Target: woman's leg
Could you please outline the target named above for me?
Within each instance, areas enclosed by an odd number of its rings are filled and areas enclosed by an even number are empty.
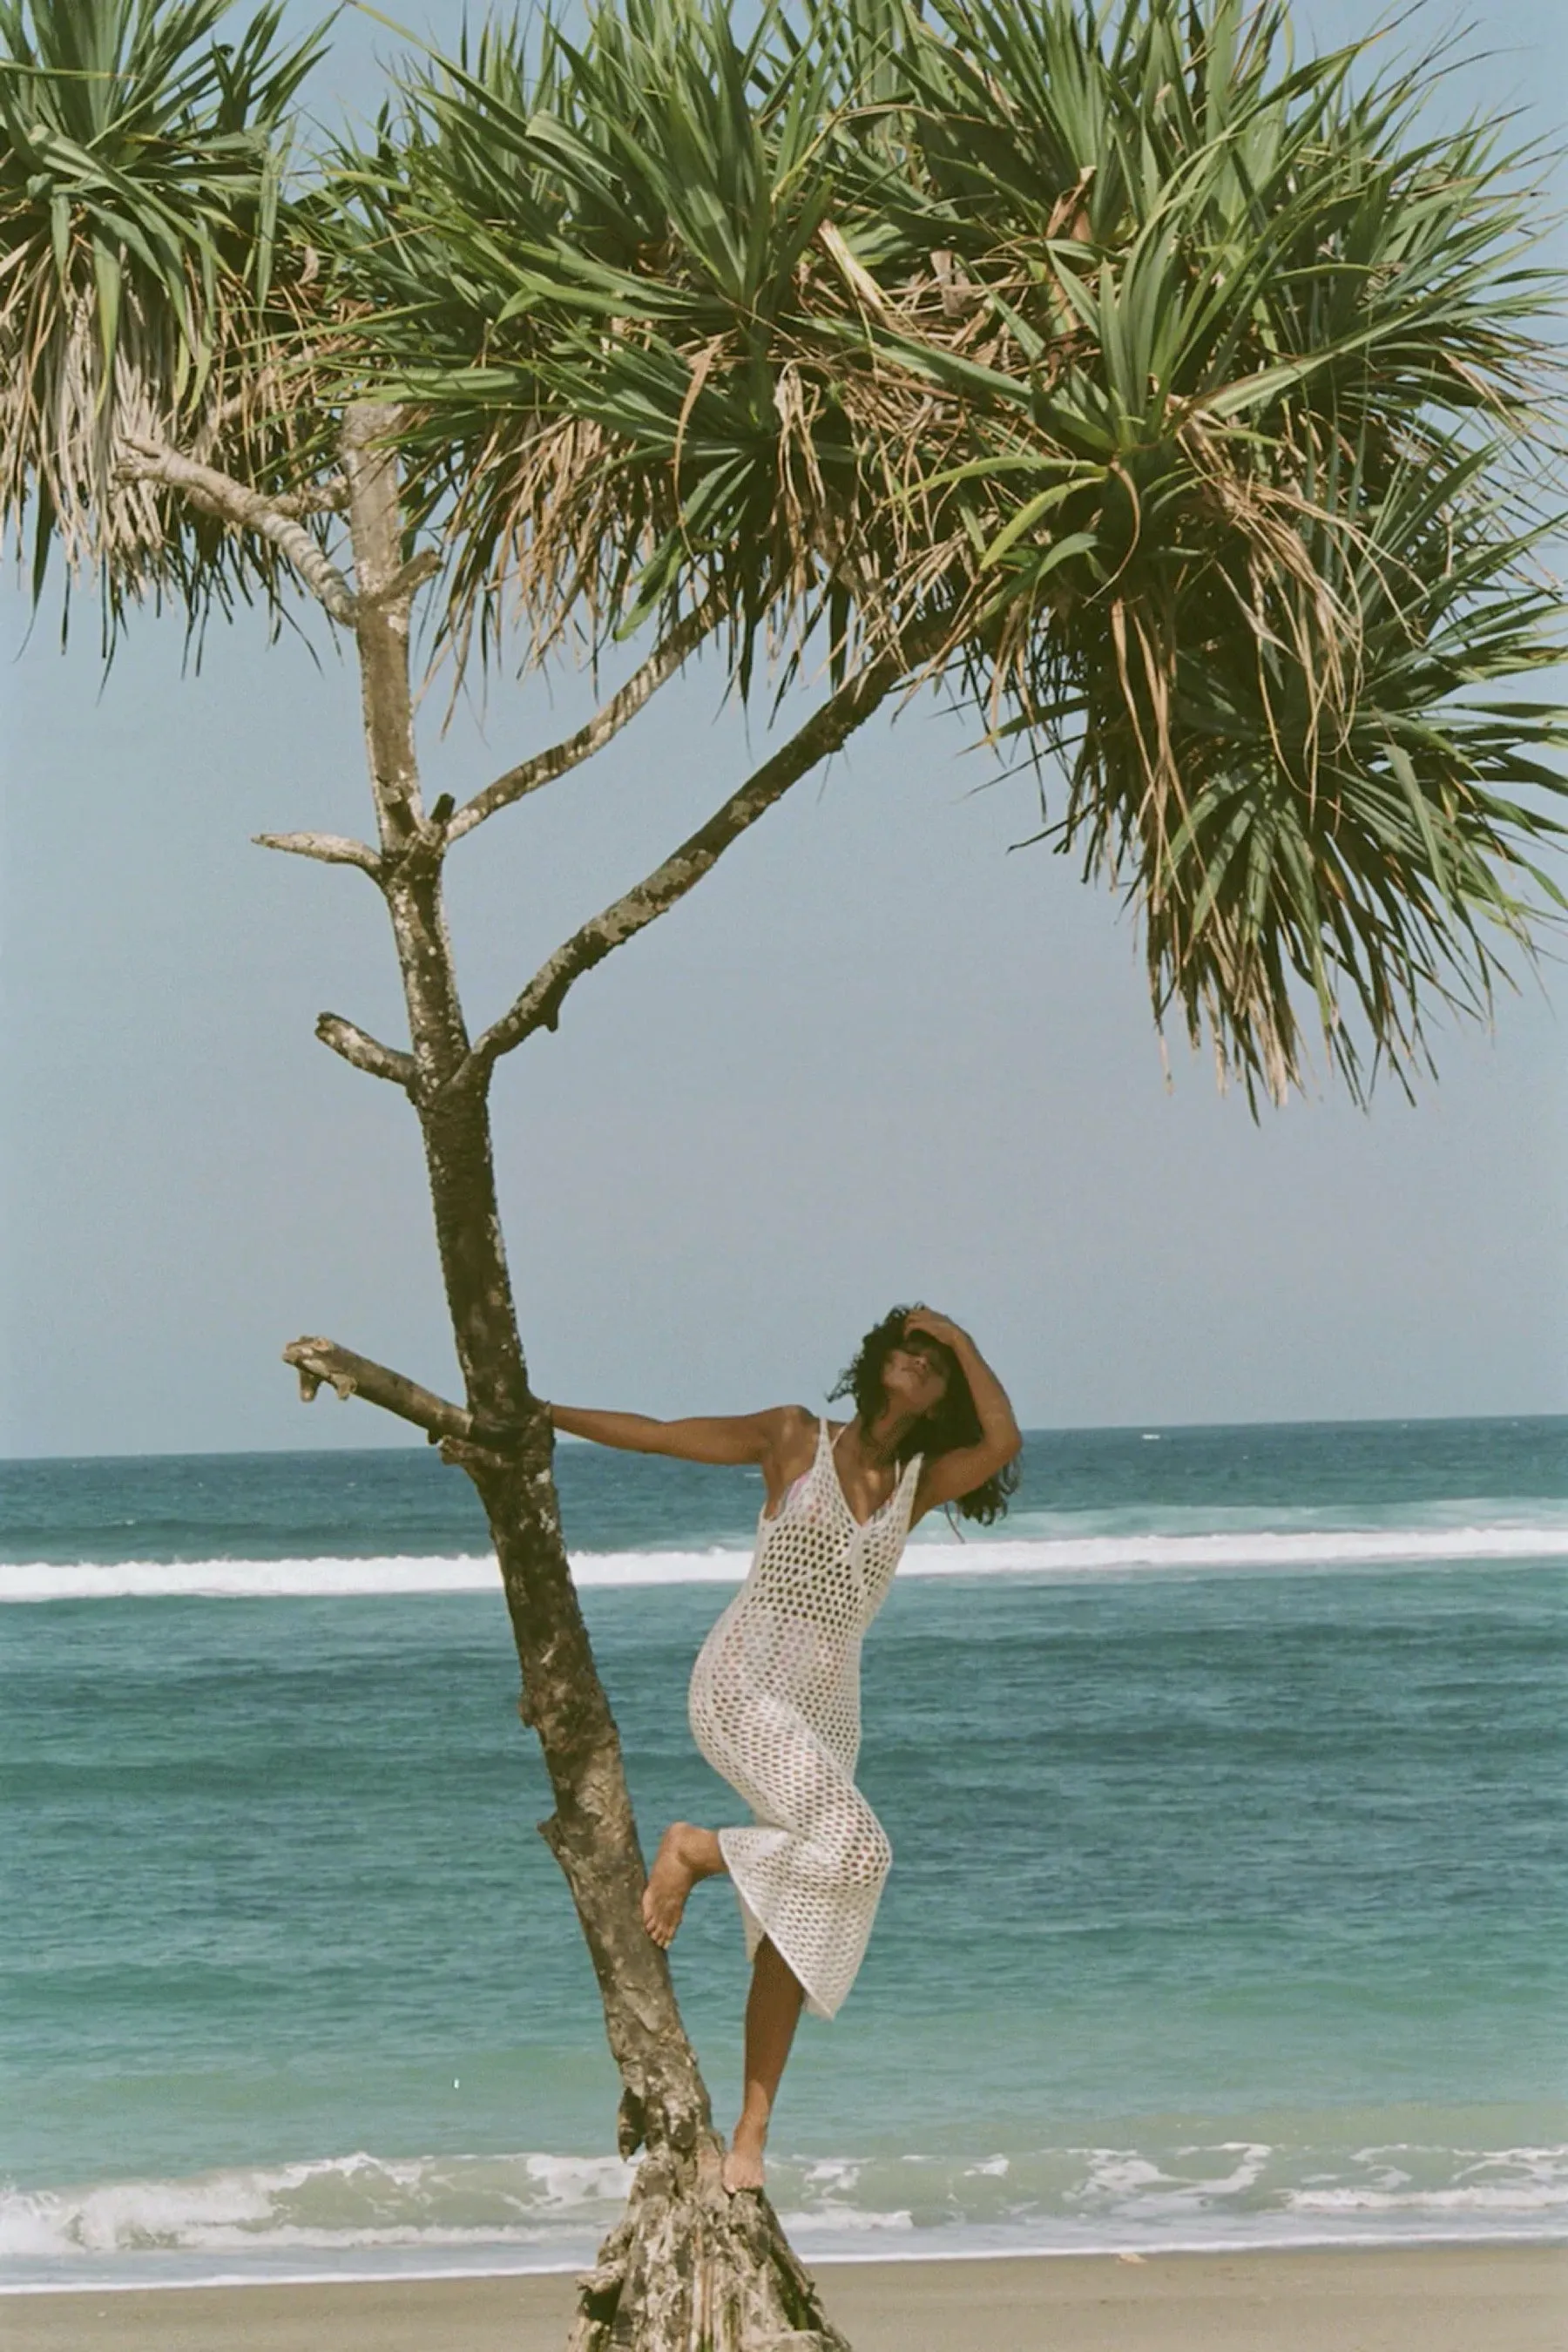
[[[724,1873],[725,1865],[717,1836],[711,1832],[686,1822],[675,1822],[664,1832],[642,1900],[642,1914],[649,1935],[660,1945],[668,1948],[678,1929],[689,1892],[699,1879]]]
[[[723,2185],[730,2190],[761,2189],[764,2180],[763,2150],[772,2110],[805,1998],[800,1983],[770,1939],[764,1937],[757,1948],[745,2015],[743,2102],[722,2171]]]

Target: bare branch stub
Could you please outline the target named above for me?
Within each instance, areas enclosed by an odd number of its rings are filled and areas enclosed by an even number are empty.
[[[447,839],[457,840],[497,812],[559,777],[597,752],[620,731],[711,632],[721,615],[716,600],[710,599],[677,625],[619,690],[607,700],[587,723],[563,740],[502,773],[458,810],[447,824]]]
[[[493,1432],[477,1430],[473,1414],[395,1371],[322,1337],[304,1337],[289,1344],[283,1351],[283,1360],[297,1369],[305,1402],[310,1402],[322,1385],[331,1385],[341,1400],[356,1395],[425,1430],[432,1443],[446,1439],[472,1443],[478,1437],[494,1437]]]
[[[373,594],[361,595],[361,610],[373,606],[392,608],[405,603],[420,585],[438,572],[441,567],[441,557],[436,550],[428,548],[418,551],[397,570],[383,587]]]
[[[387,1046],[342,1017],[324,1011],[318,1018],[314,1030],[318,1039],[357,1069],[410,1090],[417,1076],[417,1065],[413,1055]]]
[[[909,673],[907,661],[889,657],[868,666],[841,686],[784,744],[694,834],[643,880],[584,925],[546,961],[505,1013],[476,1040],[459,1076],[488,1071],[496,1060],[541,1027],[554,1029],[564,997],[577,980],[686,895],[734,841],[773,805],[797,780],[839,749],[851,733],[867,720]]]
[[[382,862],[374,846],[352,837],[307,831],[252,835],[253,845],[331,864],[353,866],[379,880],[382,871]]]

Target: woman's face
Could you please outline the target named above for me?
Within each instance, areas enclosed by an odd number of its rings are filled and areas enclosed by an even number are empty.
[[[921,1416],[933,1410],[947,1393],[949,1375],[938,1343],[915,1331],[895,1344],[883,1361],[882,1381],[889,1405]]]

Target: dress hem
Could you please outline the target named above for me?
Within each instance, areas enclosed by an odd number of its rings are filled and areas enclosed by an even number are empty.
[[[722,1828],[715,1833],[741,1909],[748,1963],[754,1961],[756,1951],[765,1936],[774,1946],[801,1985],[808,2012],[830,2022],[842,2002],[828,2006],[814,1992],[802,1969],[766,1919],[746,1885],[744,1868],[738,1872],[725,1840],[733,1833]],[[773,1824],[754,1823],[740,1827],[769,1827]]]

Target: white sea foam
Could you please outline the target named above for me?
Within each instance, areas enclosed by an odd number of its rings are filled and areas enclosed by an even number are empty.
[[[1542,2239],[1568,2235],[1568,2145],[1486,2149],[1406,2145],[1357,2148],[1219,2139],[1210,2144],[1053,2147],[973,2162],[930,2155],[778,2160],[773,2191],[792,2237],[809,2257],[850,2258],[881,2245],[899,2256],[1380,2241],[1421,2238]],[[531,2152],[384,2159],[362,2151],[341,2158],[176,2179],[140,2179],[80,2187],[0,2190],[0,2287],[174,2282],[218,2277],[365,2275],[386,2270],[514,2270],[580,2265],[619,2212],[636,2169],[616,2157]]]
[[[1374,1527],[1228,1527],[1202,1532],[1122,1531],[1112,1534],[977,1538],[966,1543],[916,1538],[904,1557],[900,1577],[1052,1577],[1073,1580],[1153,1572],[1198,1574],[1241,1570],[1301,1571],[1468,1563],[1506,1564],[1568,1559],[1568,1523],[1559,1518],[1527,1523],[1509,1518],[1471,1524],[1411,1524]],[[495,1588],[497,1571],[492,1556],[248,1559],[97,1564],[0,1563],[0,1603],[171,1597],[285,1598],[451,1593]],[[572,1562],[575,1581],[584,1589],[737,1582],[746,1570],[750,1554],[735,1547],[576,1554]]]
[[[1534,2215],[1568,2223],[1568,2177],[1561,2147],[1524,2147],[1498,2151],[1469,2152],[1404,2147],[1357,2151],[1352,2161],[1367,2167],[1370,2179],[1336,2183],[1309,2183],[1291,2194],[1290,2210],[1306,2215],[1479,2219]]]
[[[0,2190],[0,2263],[14,2264],[73,2255],[388,2248],[539,2242],[574,2222],[589,2229],[606,2227],[629,2191],[635,2169],[616,2157],[546,2154],[386,2160],[362,2151],[342,2158],[169,2179],[142,2179],[66,2189]]]

